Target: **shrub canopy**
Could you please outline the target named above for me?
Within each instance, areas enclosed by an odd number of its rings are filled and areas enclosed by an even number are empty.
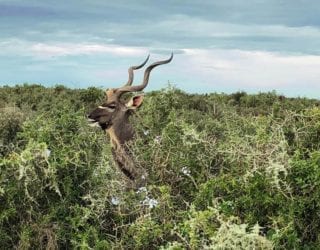
[[[5,86],[0,89],[0,240],[3,249],[163,249],[286,249],[317,248],[320,244],[320,101],[301,98],[287,98],[274,92],[251,95],[241,92],[233,94],[208,94],[204,95],[188,94],[172,87],[147,94],[143,105],[131,121],[136,130],[136,136],[129,146],[136,163],[148,171],[148,184],[138,190],[126,190],[123,186],[123,177],[114,164],[108,140],[103,131],[87,126],[86,113],[101,102],[104,92],[98,88],[78,89],[69,89],[61,85],[51,88],[46,88],[39,85],[25,85],[12,87]]]

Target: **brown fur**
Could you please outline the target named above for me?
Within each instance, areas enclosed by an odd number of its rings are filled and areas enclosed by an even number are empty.
[[[119,88],[109,89],[106,92],[106,101],[100,106],[91,112],[88,117],[93,124],[97,124],[108,133],[112,146],[112,152],[114,160],[122,173],[132,182],[140,186],[142,181],[144,182],[146,175],[145,171],[137,167],[132,159],[127,146],[127,142],[133,138],[134,132],[133,128],[129,122],[129,117],[133,112],[136,109],[140,106],[143,100],[143,96],[135,96],[126,103],[120,100],[123,93],[141,91],[147,86],[149,80],[149,76],[152,69],[160,65],[168,63],[173,59],[173,52],[170,58],[166,60],[156,62],[148,66],[144,73],[143,84],[136,86],[131,86],[133,81],[133,71],[138,69],[144,66],[148,60],[149,56],[147,58],[143,63],[137,66],[133,66],[129,68],[129,80],[125,85]]]
[[[138,106],[134,106],[133,107],[134,103],[131,99],[128,103],[124,103],[118,99],[113,97],[113,90],[107,91],[108,101],[103,104],[99,107],[91,112],[88,117],[94,122],[99,124],[101,128],[105,130],[109,136],[112,147],[112,152],[114,160],[118,167],[121,172],[131,181],[137,183],[141,183],[141,181],[145,175],[143,170],[137,168],[131,156],[127,147],[126,143],[132,139],[134,134],[133,128],[129,122],[129,117]],[[133,98],[139,98],[138,96]]]

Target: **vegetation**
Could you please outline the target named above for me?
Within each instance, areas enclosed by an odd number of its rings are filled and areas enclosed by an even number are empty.
[[[241,92],[229,95],[223,94],[191,95],[170,87],[163,90],[146,94],[144,104],[132,119],[136,132],[136,140],[132,141],[130,147],[137,164],[148,170],[148,185],[137,190],[126,190],[123,186],[123,177],[114,165],[107,137],[100,129],[88,127],[85,114],[101,102],[104,96],[102,90],[94,88],[72,90],[62,86],[47,88],[37,85],[24,85],[12,87],[5,86],[0,89],[0,249],[227,249],[316,249],[320,243],[320,101],[301,98],[286,98],[273,92],[251,95]]]

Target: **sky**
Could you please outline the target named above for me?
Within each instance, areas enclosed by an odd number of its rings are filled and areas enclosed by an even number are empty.
[[[103,88],[118,87],[126,83],[128,77],[127,70],[129,66],[140,64],[150,54],[149,63],[168,58],[173,51],[174,57],[170,64],[160,66],[152,71],[147,91],[156,90],[166,87],[169,83],[189,93],[201,93],[245,91],[249,93],[276,91],[280,94],[320,99],[320,1],[310,0],[178,0],[139,1],[121,0],[114,1],[92,0],[70,0],[66,1],[32,0],[0,0],[0,85],[10,85],[24,83],[35,83],[51,86],[62,84],[74,88],[83,88],[94,86]],[[135,84],[141,83],[144,71],[140,70],[135,73]]]

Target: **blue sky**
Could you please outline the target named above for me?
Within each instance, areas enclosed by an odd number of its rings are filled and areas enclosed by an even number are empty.
[[[242,90],[252,93],[276,90],[279,93],[289,96],[305,96],[320,99],[320,1],[310,0],[228,0],[140,1],[119,0],[114,2],[98,0],[40,1],[30,0],[26,1],[18,0],[0,1],[0,84],[39,83],[48,86],[64,84],[70,87],[81,87],[96,86],[105,88],[119,86],[127,81],[127,67],[142,62],[150,52],[150,62],[167,58],[173,50],[175,56],[171,63],[155,69],[151,75],[150,82],[146,90],[154,90],[163,88],[170,82],[185,91],[201,93],[210,92],[225,92],[229,93]],[[135,80],[137,84],[141,81],[143,70],[136,73]]]

